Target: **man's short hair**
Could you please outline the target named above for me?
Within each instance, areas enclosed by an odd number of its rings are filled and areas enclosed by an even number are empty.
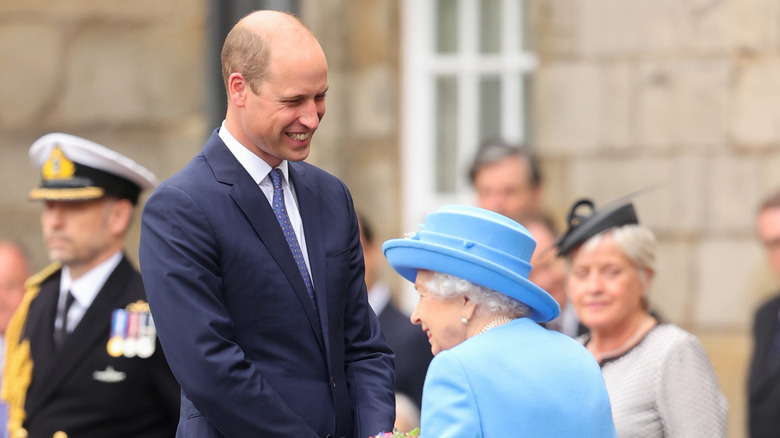
[[[537,158],[529,146],[522,144],[514,145],[500,139],[489,139],[481,143],[476,153],[469,171],[469,178],[472,185],[474,184],[477,173],[484,167],[497,163],[507,158],[516,156],[524,159],[528,166],[529,172],[529,181],[532,187],[538,187],[542,182],[542,177],[540,167]]]
[[[359,210],[356,214],[357,215],[360,229],[362,232],[366,243],[374,243],[374,234],[373,227],[364,215],[363,216]]]
[[[547,230],[554,239],[558,238],[558,228],[552,215],[546,212],[538,211],[532,211],[524,214],[518,221],[523,226],[527,227],[533,224],[539,224]]]
[[[776,190],[766,197],[764,199],[760,205],[759,212],[762,212],[766,210],[776,208],[780,208],[780,190]]]

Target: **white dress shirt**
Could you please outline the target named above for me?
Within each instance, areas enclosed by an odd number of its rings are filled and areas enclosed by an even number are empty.
[[[77,325],[104,285],[108,278],[118,265],[122,258],[122,251],[117,251],[115,254],[74,281],[71,277],[69,266],[63,266],[60,282],[60,290],[58,304],[58,309],[64,309],[68,291],[74,296],[74,301],[69,310],[66,320],[67,320],[66,329],[69,334]],[[55,320],[55,332],[59,331],[62,326],[62,319],[59,311]]]
[[[270,205],[273,205],[273,185],[269,175],[273,168],[262,159],[240,143],[229,133],[223,122],[218,134],[231,152],[258,185],[263,192]],[[284,193],[285,207],[296,236],[308,270],[311,274],[311,267],[309,262],[305,236],[294,187],[289,176],[288,162],[284,159],[278,167],[283,173],[282,188]]]
[[[370,306],[376,315],[380,315],[390,302],[392,297],[391,290],[389,285],[380,280],[377,280],[368,291],[368,301]]]

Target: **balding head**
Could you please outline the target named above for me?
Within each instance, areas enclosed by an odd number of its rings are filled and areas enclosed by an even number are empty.
[[[324,51],[311,32],[295,16],[273,11],[259,11],[241,19],[228,36],[223,49],[223,73],[225,77],[228,102],[225,120],[225,128],[238,142],[274,168],[285,160],[302,161],[308,156],[313,136],[325,112],[325,97],[329,86],[327,77],[328,69]]]
[[[11,316],[20,302],[24,293],[24,283],[29,275],[29,268],[27,258],[24,252],[20,246],[10,241],[0,241],[0,334],[4,334],[9,320]]]
[[[296,16],[283,12],[268,10],[254,11],[240,20],[233,28],[226,37],[221,54],[223,80],[228,91],[231,73],[241,73],[249,84],[253,92],[257,93],[259,83],[267,79],[270,73],[271,57],[273,52],[281,52],[286,48],[295,46],[308,40],[318,44],[311,30]]]

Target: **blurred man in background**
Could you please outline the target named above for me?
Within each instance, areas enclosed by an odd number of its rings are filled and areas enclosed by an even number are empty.
[[[780,292],[759,307],[755,314],[753,329],[754,345],[749,374],[748,389],[749,432],[751,438],[777,438],[780,434]],[[757,230],[759,238],[766,249],[769,262],[775,276],[780,280],[780,190],[765,198],[759,209],[757,219]]]
[[[536,284],[549,293],[559,304],[561,312],[557,318],[544,324],[549,329],[556,330],[573,338],[588,331],[587,328],[580,324],[575,311],[568,299],[566,289],[566,277],[567,273],[564,259],[557,256],[557,248],[555,244],[557,233],[552,217],[541,213],[535,213],[528,215],[520,221],[528,230],[537,243],[536,248],[531,259],[532,270],[529,275],[529,280]]]
[[[542,199],[542,178],[539,163],[528,145],[512,145],[500,140],[488,140],[481,144],[475,156],[468,176],[476,192],[478,206],[501,214],[521,223],[527,228],[537,242],[536,248],[531,261],[533,268],[528,279],[551,294],[560,305],[561,313],[556,319],[545,324],[546,327],[566,334],[573,337],[586,330],[578,321],[573,309],[567,302],[565,287],[566,271],[564,261],[558,258],[555,250],[551,249],[555,241],[556,233],[554,221],[541,211]]]
[[[539,165],[531,149],[527,146],[515,146],[499,140],[489,140],[481,144],[474,158],[469,173],[469,178],[477,194],[477,206],[502,214],[519,222],[523,217],[540,211],[542,202],[542,178]]]
[[[401,312],[392,302],[392,293],[389,285],[379,278],[380,264],[384,259],[381,252],[381,244],[375,240],[373,228],[364,215],[359,215],[360,240],[363,249],[365,265],[365,278],[369,304],[378,317],[382,331],[388,343],[395,353],[395,391],[406,396],[413,402],[417,409],[421,408],[422,390],[427,368],[433,356],[427,337],[421,329],[412,324],[409,317]],[[401,416],[401,410],[397,410],[397,417]],[[407,421],[414,422],[413,418]],[[419,422],[413,426],[419,426]]]
[[[30,199],[44,201],[41,216],[41,227],[50,260],[54,263],[27,281],[25,295],[6,331],[6,364],[3,376],[2,396],[9,404],[9,428],[12,437],[127,437],[168,438],[174,436],[178,419],[180,390],[157,340],[140,275],[124,254],[124,241],[140,192],[154,187],[156,179],[150,171],[117,152],[85,139],[61,133],[44,135],[32,145],[28,154],[41,175],[41,185],[30,192]]]

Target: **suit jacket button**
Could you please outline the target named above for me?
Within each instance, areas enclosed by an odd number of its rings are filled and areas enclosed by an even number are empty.
[[[334,390],[336,386],[336,382],[334,377],[331,377],[330,380],[331,385]]]
[[[333,434],[327,434],[325,438],[335,438]]]

